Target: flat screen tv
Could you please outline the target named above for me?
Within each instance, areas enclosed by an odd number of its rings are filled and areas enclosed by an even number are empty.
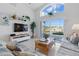
[[[25,24],[14,23],[14,32],[23,32],[28,31],[28,26],[29,25]]]

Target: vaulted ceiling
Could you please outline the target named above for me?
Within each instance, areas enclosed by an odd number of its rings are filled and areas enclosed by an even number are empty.
[[[32,9],[35,10],[40,8],[46,4],[44,3],[29,3],[25,5],[28,6]]]
[[[22,5],[30,8],[33,10],[36,10],[47,4],[48,3],[21,3]],[[18,3],[10,3],[10,5],[14,6],[15,8],[17,4]]]

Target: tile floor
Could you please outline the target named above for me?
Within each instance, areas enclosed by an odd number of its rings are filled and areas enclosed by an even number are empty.
[[[30,39],[30,40],[19,43],[18,46],[22,48],[23,51],[30,51],[35,53],[39,55],[40,56],[46,56],[44,54],[39,52],[40,51],[35,51],[35,46],[34,39]],[[60,46],[60,45],[61,44],[57,43],[53,46],[52,47],[49,52],[48,55],[50,56],[54,56],[57,52]]]

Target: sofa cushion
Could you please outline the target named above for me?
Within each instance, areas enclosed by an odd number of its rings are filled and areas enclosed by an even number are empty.
[[[7,44],[6,46],[8,49],[12,51],[16,49],[16,46],[13,44]]]
[[[16,45],[12,43],[8,43],[7,45],[6,43],[6,46],[9,50],[14,51],[14,50],[17,51],[21,51],[21,49],[16,46]]]

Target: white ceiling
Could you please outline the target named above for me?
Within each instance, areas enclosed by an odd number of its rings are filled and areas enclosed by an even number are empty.
[[[17,13],[28,14],[23,11],[26,11],[26,9],[31,10],[35,11],[40,9],[41,8],[45,5],[47,4],[45,3],[2,3],[4,4],[0,4],[0,13],[1,15],[6,13],[7,14],[15,14],[17,10]],[[21,8],[22,8],[22,9],[21,10]],[[28,8],[29,8],[30,9],[28,9]]]
[[[28,6],[32,9],[35,10],[43,6],[44,5],[46,4],[44,3],[27,3],[26,6]]]
[[[33,10],[35,10],[39,8],[40,8],[46,4],[47,3],[22,3],[22,5],[26,6],[27,8],[27,6]],[[14,5],[12,6],[16,7],[17,3],[10,3],[10,5]]]

